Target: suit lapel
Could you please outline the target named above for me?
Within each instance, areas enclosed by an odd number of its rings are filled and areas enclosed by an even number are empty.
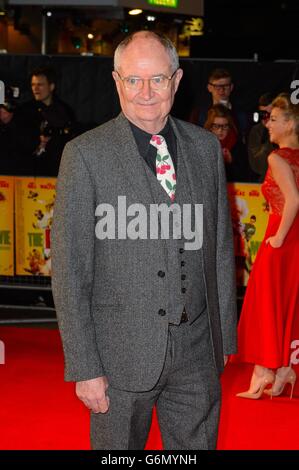
[[[116,150],[117,155],[125,176],[131,189],[135,194],[139,203],[148,204],[153,203],[153,200],[144,166],[144,162],[142,157],[139,153],[135,140],[128,121],[122,113],[115,119],[116,128],[115,141],[113,144]]]
[[[178,153],[178,157],[182,159],[184,163],[186,170],[186,175],[188,182],[190,190],[193,205],[194,203],[200,204],[204,202],[204,195],[202,190],[201,167],[201,160],[203,157],[200,152],[200,150],[196,147],[196,157],[195,154],[194,143],[190,140],[190,136],[186,133],[182,127],[178,127],[174,119],[170,117],[170,121],[177,139]]]
[[[208,223],[209,219],[207,215],[207,210],[208,205],[207,202],[208,195],[203,190],[203,184],[201,170],[203,166],[202,161],[204,157],[200,150],[190,138],[190,137],[181,125],[177,125],[175,121],[171,117],[171,121],[177,140],[179,157],[184,161],[186,172],[186,181],[189,185],[192,204],[203,204],[203,235],[202,256],[201,258],[203,273],[207,272],[204,265],[208,265],[209,253],[209,249],[205,243],[206,237],[205,227]]]
[[[115,140],[112,144],[129,185],[137,197],[138,202],[146,204],[154,203],[144,165],[146,165],[138,151],[136,143],[128,121],[122,113],[115,119],[116,128],[115,131]],[[190,141],[190,136],[186,133],[182,126],[178,125],[174,119],[170,117],[170,121],[177,139],[178,152],[178,156],[184,160],[189,185],[192,199],[192,203],[204,203],[205,196],[202,189],[201,162],[204,157],[201,153],[200,149],[196,148],[196,154],[195,156],[194,142]]]

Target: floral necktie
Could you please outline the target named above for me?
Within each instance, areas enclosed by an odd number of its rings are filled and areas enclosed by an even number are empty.
[[[156,161],[156,170],[157,178],[163,188],[169,196],[172,201],[174,200],[176,187],[176,177],[174,165],[171,157],[169,153],[165,139],[162,135],[153,135],[149,143],[154,146],[157,150]]]

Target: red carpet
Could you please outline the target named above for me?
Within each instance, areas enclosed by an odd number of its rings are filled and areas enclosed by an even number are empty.
[[[5,343],[6,363],[0,366],[0,450],[57,449],[89,449],[89,419],[87,410],[76,398],[74,392],[74,384],[63,382],[63,359],[60,338],[56,330],[3,327],[0,331],[0,340]],[[271,401],[267,396],[258,401],[235,398],[235,392],[246,390],[252,369],[229,364],[222,378],[223,388],[223,403],[219,434],[218,449],[299,449],[298,433],[299,411],[299,395],[298,384],[296,384],[295,397],[291,400],[285,396],[275,398]],[[155,416],[146,449],[161,449],[161,440]]]

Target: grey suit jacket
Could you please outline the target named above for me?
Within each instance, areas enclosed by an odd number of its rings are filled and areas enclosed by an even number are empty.
[[[133,391],[148,391],[156,384],[162,369],[166,350],[168,330],[168,317],[157,314],[166,298],[156,273],[162,269],[168,275],[163,241],[119,239],[111,240],[98,240],[95,236],[96,217],[95,212],[98,203],[108,203],[117,208],[118,195],[126,195],[127,204],[141,203],[148,207],[153,201],[147,183],[144,167],[128,122],[122,113],[117,118],[76,138],[66,145],[62,158],[59,174],[52,232],[52,286],[64,351],[66,368],[65,379],[72,381],[81,381],[104,375],[116,387]],[[186,166],[193,203],[203,204],[203,264],[210,329],[216,367],[221,372],[223,368],[223,350],[225,354],[235,353],[236,335],[236,305],[234,263],[231,227],[222,154],[218,141],[212,134],[194,125],[170,118]]]

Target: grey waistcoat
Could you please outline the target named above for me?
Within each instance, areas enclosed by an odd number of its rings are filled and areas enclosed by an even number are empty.
[[[161,281],[165,283],[165,287],[168,292],[168,306],[166,314],[168,315],[169,323],[179,325],[184,307],[191,323],[202,313],[206,306],[206,301],[205,286],[202,265],[202,250],[185,250],[184,245],[187,240],[184,238],[183,227],[183,204],[192,204],[188,178],[185,170],[184,159],[178,147],[177,183],[175,199],[174,203],[179,205],[181,209],[181,239],[173,239],[172,234],[173,214],[169,217],[170,234],[169,239],[165,239],[165,251],[167,271]],[[170,206],[171,202],[169,197],[153,173],[144,161],[145,169],[154,204],[166,204]],[[194,211],[192,209],[191,225],[193,231],[194,229]]]

